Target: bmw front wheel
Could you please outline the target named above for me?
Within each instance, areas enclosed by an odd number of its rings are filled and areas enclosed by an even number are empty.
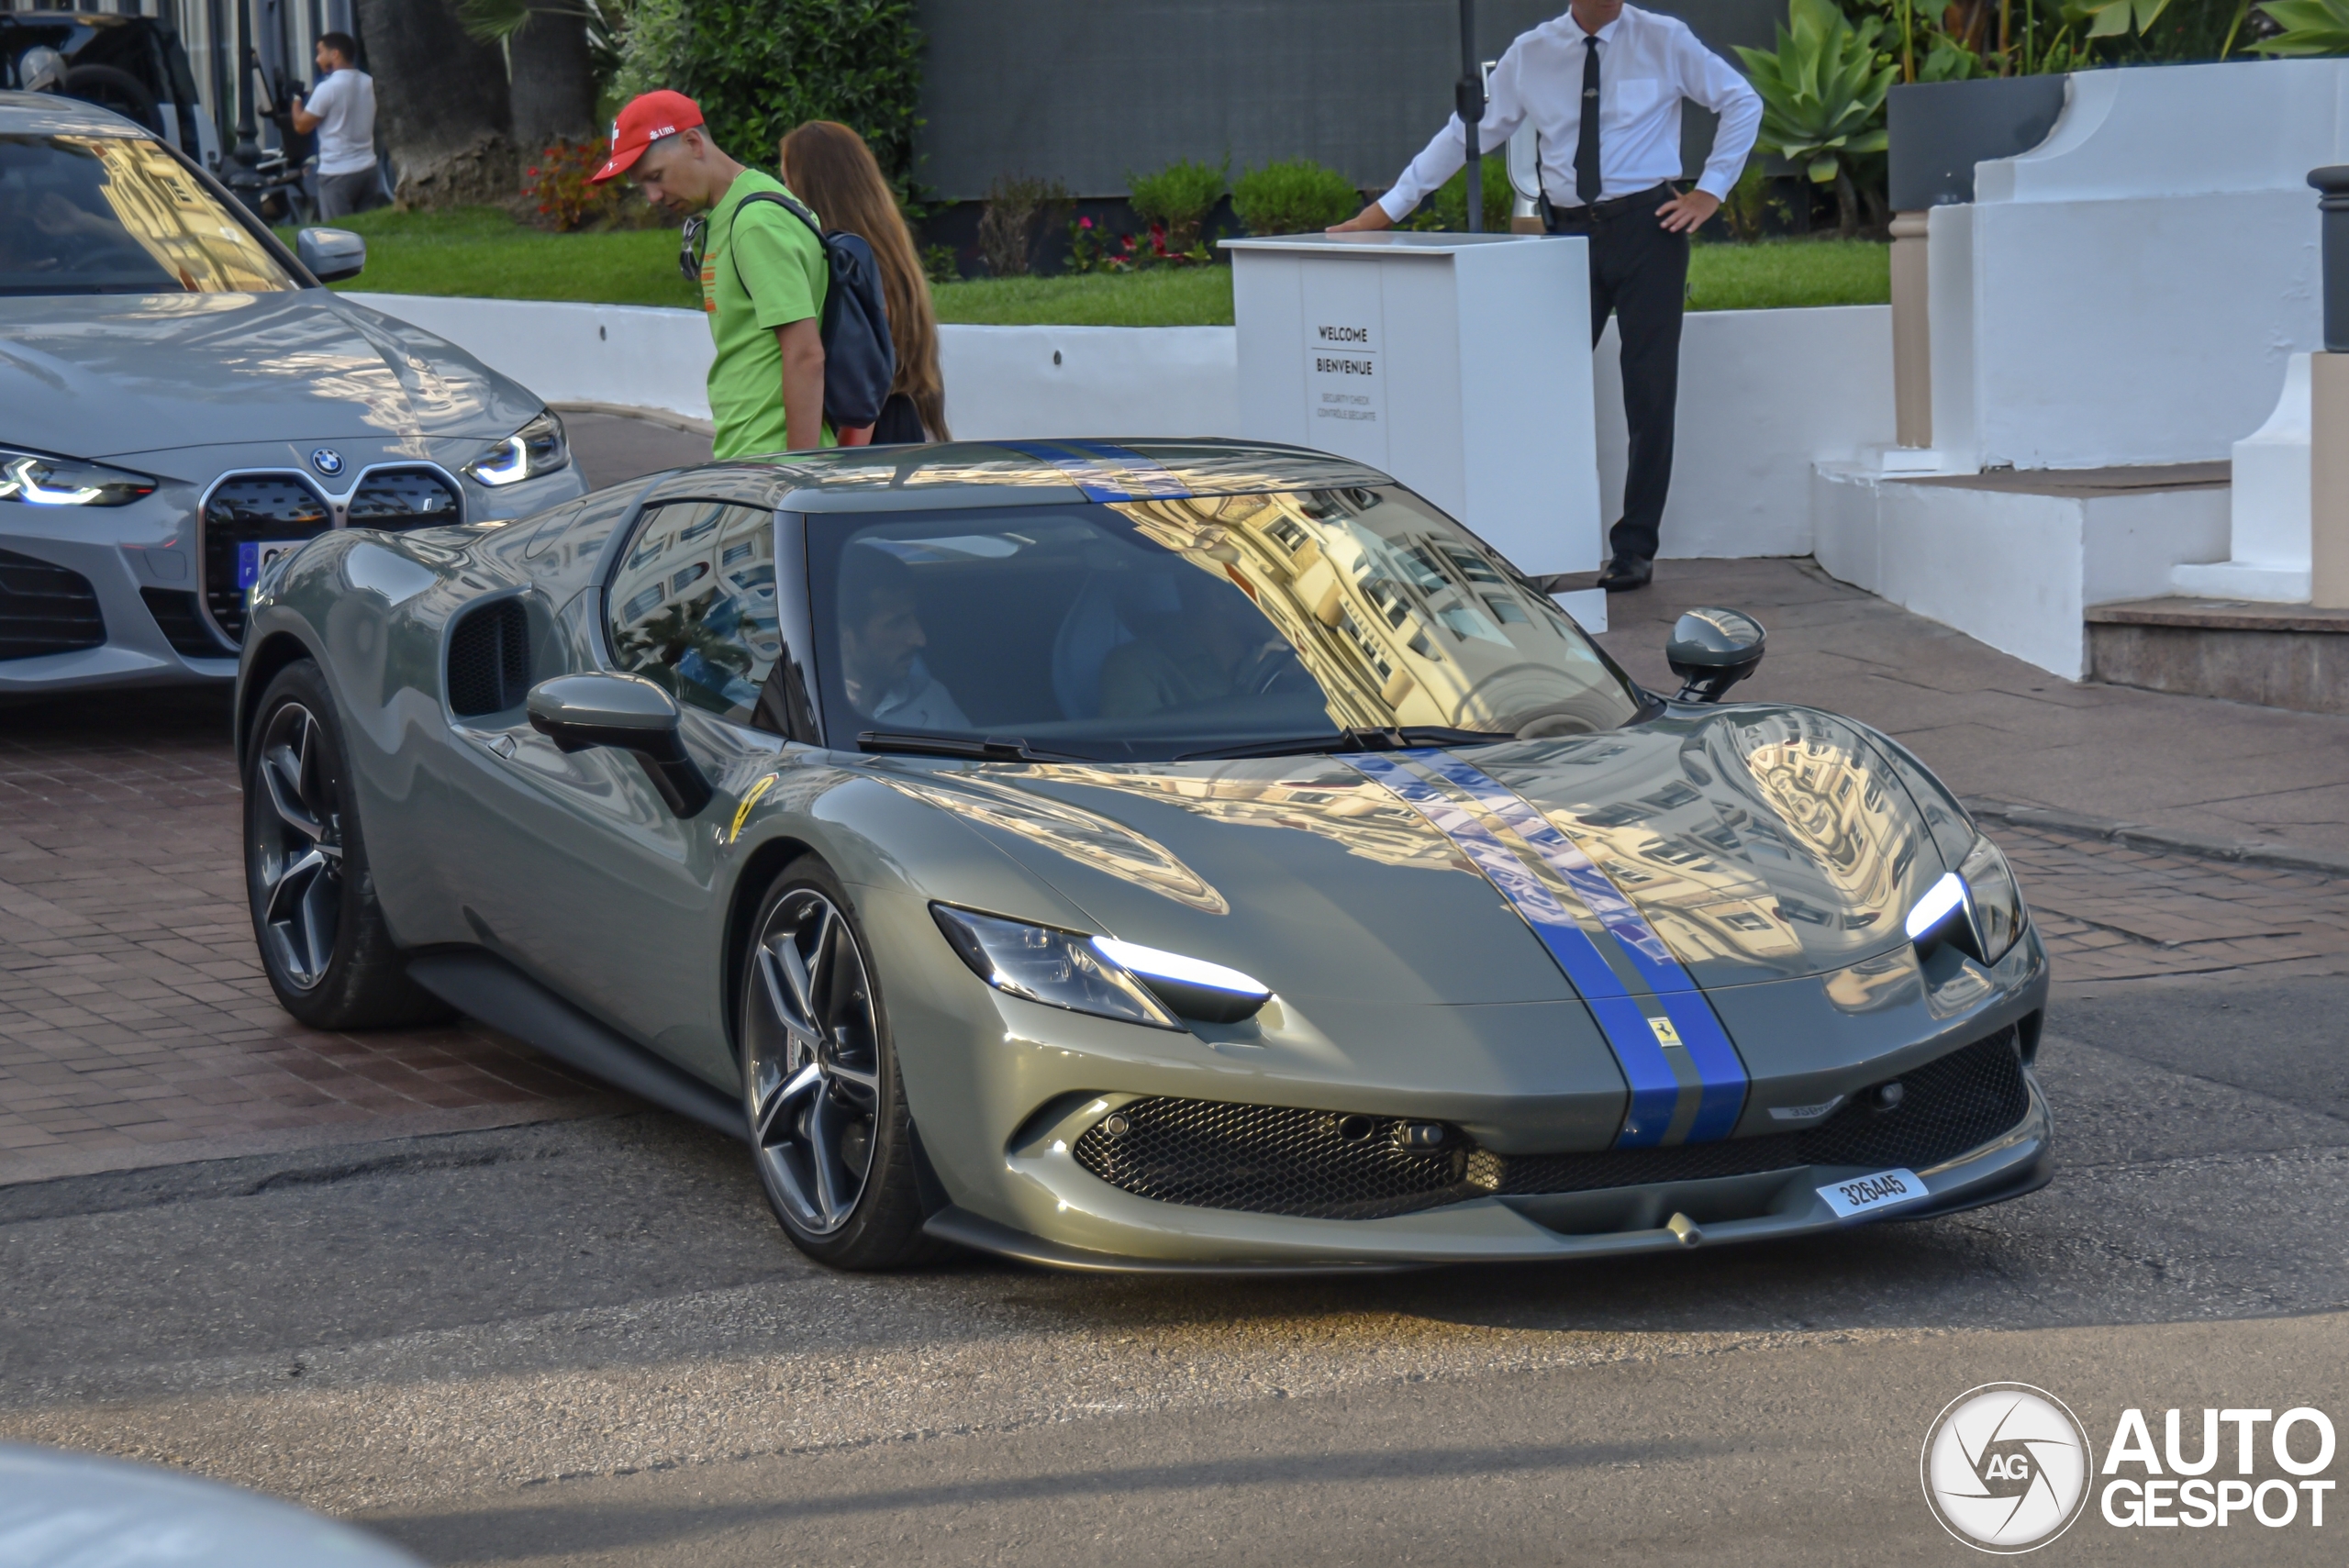
[[[811,1257],[843,1269],[884,1269],[915,1261],[931,1250],[921,1233],[923,1213],[911,1131],[874,968],[845,892],[820,862],[807,856],[785,870],[762,902],[742,973],[740,1018],[744,1099],[758,1173],[770,1203],[793,1242]]]

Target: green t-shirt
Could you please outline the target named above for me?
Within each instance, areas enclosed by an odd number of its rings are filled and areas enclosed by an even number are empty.
[[[741,212],[743,197],[752,191],[787,192],[781,181],[756,170],[745,170],[713,208],[707,227],[701,283],[716,350],[707,382],[715,427],[713,454],[718,460],[785,450],[790,444],[782,396],[782,361],[775,328],[821,316],[829,271],[824,250],[813,231],[793,213],[772,202],[759,202]],[[835,444],[829,428],[820,441]]]

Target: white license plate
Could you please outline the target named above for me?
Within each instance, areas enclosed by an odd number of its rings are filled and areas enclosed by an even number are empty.
[[[1884,1210],[1926,1198],[1931,1194],[1917,1174],[1906,1169],[1892,1169],[1820,1187],[1816,1190],[1841,1219]]]
[[[265,567],[278,558],[297,550],[309,540],[304,539],[244,541],[238,545],[238,587],[249,595]]]

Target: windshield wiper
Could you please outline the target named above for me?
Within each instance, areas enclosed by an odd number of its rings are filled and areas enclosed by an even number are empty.
[[[1415,747],[1491,743],[1516,739],[1512,731],[1481,731],[1438,727],[1408,727],[1398,728],[1352,728],[1322,736],[1296,738],[1208,748],[1177,754],[1171,761],[1205,760],[1230,760],[1347,751],[1386,751]]]
[[[857,736],[858,750],[868,752],[929,755],[993,761],[1042,761],[1093,762],[1099,760],[1074,753],[1037,750],[1018,737],[990,737],[984,739],[930,736],[893,732],[863,731]]]

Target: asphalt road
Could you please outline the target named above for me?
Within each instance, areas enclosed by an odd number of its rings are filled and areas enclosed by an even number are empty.
[[[843,1277],[811,1268],[782,1241],[735,1147],[657,1112],[0,1188],[0,1435],[162,1459],[348,1514],[438,1562],[1543,1562],[1606,1558],[1750,1562],[1973,1562],[1931,1519],[1918,1492],[1918,1448],[1936,1410],[1976,1384],[2021,1379],[2067,1400],[2101,1451],[2123,1406],[2165,1408],[2316,1406],[2349,1422],[2349,1085],[2338,1054],[2349,980],[2304,979],[2254,984],[2103,988],[2058,1002],[2043,1061],[2059,1119],[2061,1174],[2042,1195],[1976,1214],[1794,1244],[1638,1262],[1305,1283],[1068,1278],[966,1258],[907,1276]],[[2339,1562],[2349,1500],[2321,1528],[2118,1530],[2091,1511],[2046,1560]]]

